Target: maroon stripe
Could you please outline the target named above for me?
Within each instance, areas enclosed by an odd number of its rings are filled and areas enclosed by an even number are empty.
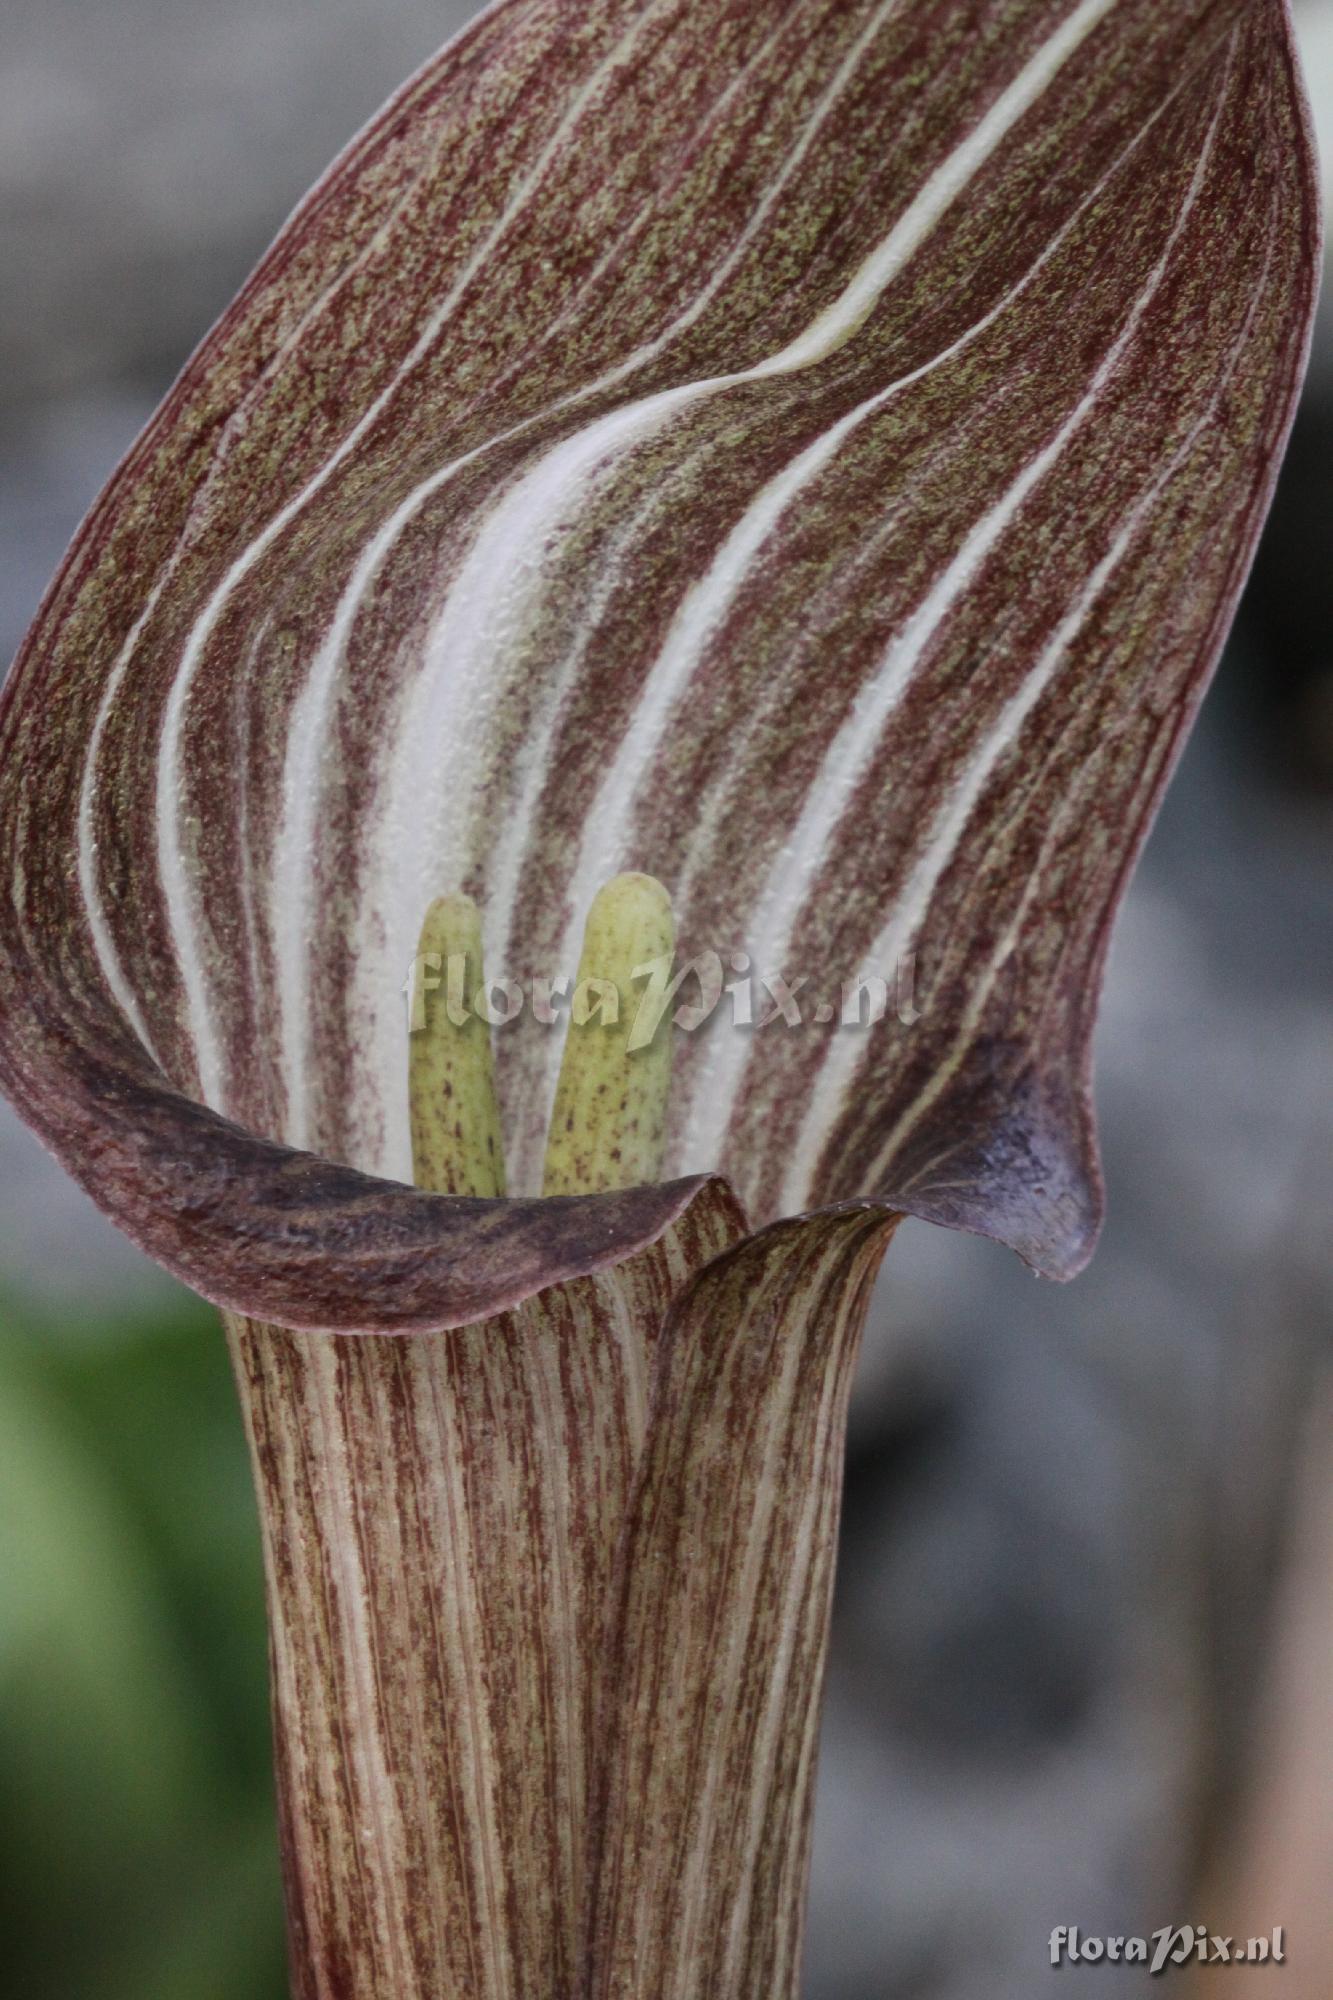
[[[886,13],[822,124],[813,115],[875,13],[869,0],[508,0],[442,52],[330,171],[195,358],[81,532],[8,683],[0,721],[0,1081],[102,1205],[198,1289],[269,1320],[403,1326],[501,1307],[535,1285],[654,1235],[684,1195],[636,1195],[568,1238],[533,1209],[492,1224],[341,1170],[380,1161],[386,1090],[348,947],[375,904],[386,756],[430,628],[489,510],[560,441],[651,394],[753,367],[809,327],[1071,10],[1070,0],[908,0]],[[1087,391],[1173,228],[1210,130],[1214,151],[1169,267],[1097,409],[932,637],[806,890],[790,948],[821,975],[850,976],[898,906],[936,818],[1116,534],[1203,414],[1204,426],[988,781],[935,886],[917,948],[924,1024],[874,1036],[798,1195],[819,1202],[862,1190],[1007,1239],[1049,1270],[1069,1271],[1088,1251],[1099,1205],[1085,1081],[1092,992],[1114,903],[1226,627],[1270,489],[1304,355],[1316,269],[1313,177],[1284,9],[1274,0],[1120,0],[982,165],[848,339],[812,365],[697,396],[593,485],[552,545],[532,621],[496,637],[493,720],[466,752],[491,789],[461,832],[462,886],[487,896],[497,822],[527,782],[523,750],[550,726],[549,777],[508,912],[512,974],[554,970],[587,813],[687,594],[765,484],[858,403],[937,358],[1029,279],[991,323],[861,426],[791,508],[703,650],[606,857],[693,884],[678,913],[686,947],[745,944],[761,887],[838,733],[907,620],[975,525]],[[272,886],[292,719],[341,594],[371,538],[424,480],[469,450],[480,456],[419,510],[366,591],[333,683],[313,867],[309,1090],[317,1158],[284,1155],[294,1079],[283,1075]],[[158,864],[157,740],[191,635],[228,570],[312,480],[319,490],[235,586],[203,648],[184,716],[180,816],[205,986],[220,1034],[227,1127],[192,1106],[200,1064]],[[759,1037],[715,1156],[765,1217],[829,1072],[815,1032]],[[118,960],[167,1076],[160,1075],[111,998],[79,890],[78,810],[85,760],[108,677],[138,618],[145,618],[98,751],[92,870]],[[499,1072],[522,1183],[530,1174],[554,1043],[537,1031],[507,1039]],[[1008,921],[1020,925],[1009,977],[988,994],[988,970]],[[623,34],[635,42],[555,140]],[[708,1038],[681,1048],[681,1115]],[[384,1008],[398,1009],[398,965],[384,972]],[[455,291],[441,334],[408,362]]]

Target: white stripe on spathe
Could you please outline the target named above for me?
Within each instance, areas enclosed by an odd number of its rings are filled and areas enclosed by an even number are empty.
[[[153,1059],[159,1062],[135,995],[126,979],[96,876],[96,845],[93,818],[99,785],[99,763],[105,731],[128,670],[136,656],[144,631],[176,574],[186,544],[191,516],[187,514],[186,524],[109,671],[85,751],[80,784],[77,849],[79,885],[97,955],[116,1000]],[[320,293],[274,352],[263,373],[263,380],[271,379],[326,306],[330,297],[353,281],[378,247],[373,238],[325,291]],[[231,427],[229,422],[218,448],[220,456]],[[410,199],[410,188],[400,198],[400,207]]]
[[[135,993],[127,979],[113,935],[97,877],[98,849],[95,821],[97,767],[106,728],[129,663],[143,631],[153,615],[168,581],[165,574],[152,589],[112,668],[98,706],[81,770],[76,843],[79,890],[86,910],[93,947],[111,993],[153,1061],[162,1067]]]
[[[356,617],[385,559],[416,516],[446,484],[496,446],[513,440],[557,411],[602,392],[646,364],[699,315],[758,228],[808,141],[803,138],[720,268],[691,306],[661,335],[605,375],[437,470],[404,500],[363,549],[293,707],[285,756],[281,826],[275,844],[270,899],[287,1110],[285,1138],[297,1146],[309,1143],[308,968],[315,885],[314,867],[323,761],[336,683]],[[300,515],[439,339],[446,322],[612,70],[619,65],[654,13],[651,6],[576,96],[556,132],[484,244],[430,320],[401,369],[306,488],[276,515],[223,579],[203,615],[181,667],[180,710],[208,638],[229,597],[284,530]],[[850,56],[812,114],[812,127],[821,123],[854,67]],[[902,0],[884,0],[852,53],[857,57],[868,39]],[[746,66],[746,76],[770,54],[784,21]],[[384,1171],[407,1172],[400,1148]],[[741,76],[723,94],[723,101],[745,80]],[[188,903],[176,906],[188,918]]]
[[[1054,247],[1054,242],[1005,300],[949,349],[863,403],[769,483],[734,529],[707,578],[685,599],[650,675],[643,698],[588,814],[581,858],[571,892],[571,919],[560,962],[572,961],[583,916],[605,872],[615,872],[615,834],[624,831],[633,797],[659,746],[670,711],[684,688],[704,642],[744,583],[746,572],[792,497],[823,468],[854,429],[904,387],[929,372],[983,330],[1033,275]],[[968,139],[936,171],[880,246],[868,257],[838,299],[787,347],[749,370],[693,385],[693,394],[704,395],[740,383],[787,373],[823,359],[855,331],[878,297],[925,240],[962,189],[1115,0],[1086,0],[1004,91]]]
[[[197,1042],[202,1094],[211,1101],[221,1093],[221,1064],[180,829],[180,732],[193,677],[228,598],[296,515],[311,502],[434,342],[465,289],[532,194],[546,169],[612,70],[623,62],[653,10],[649,7],[574,97],[561,123],[494,227],[430,320],[397,375],[299,496],[278,512],[227,573],[196,624],[171,692],[159,765],[159,864]],[[94,942],[112,989],[146,1045],[149,1041],[145,1024],[120,963],[97,881],[93,816],[98,756],[108,718],[145,623],[160,595],[163,578],[112,669],[89,744],[80,800],[78,872]],[[868,45],[899,1],[889,0],[872,14],[820,100],[781,172],[766,190],[753,219],[694,302],[666,333],[615,372],[628,373],[696,319],[724,281],[810,146]],[[956,193],[997,129],[1012,121],[1016,99],[1024,99],[1043,61],[1056,64],[1112,0],[1086,0],[1003,96],[951,164]],[[831,334],[837,339],[843,302],[853,315],[868,308],[885,278],[875,267],[890,262],[902,246],[905,218],[855,278],[848,294],[789,347],[755,372],[782,371],[816,357]],[[290,791],[313,802],[318,790],[319,746],[306,734],[296,749]],[[291,958],[302,958],[305,926],[280,921],[275,928],[280,942],[291,940]],[[284,346],[284,353],[325,302],[319,299]],[[305,1062],[288,1062],[288,1079],[303,1073]],[[297,838],[297,850],[309,857],[311,841]],[[715,385],[698,384],[699,394]]]
[[[570,894],[574,910],[586,909],[604,877],[625,864],[624,841],[630,807],[645,775],[652,769],[678,703],[687,698],[694,671],[748,581],[767,542],[794,501],[829,466],[852,433],[906,390],[958,357],[1012,308],[1071,236],[1184,88],[1183,77],[1108,167],[1025,272],[983,317],[931,358],[862,402],[794,459],[763,488],[738,521],[706,574],[683,598],[621,743],[586,816],[579,866]],[[679,909],[688,909],[701,851],[693,853],[672,888]],[[515,822],[520,837],[532,838],[534,830],[520,813]],[[716,800],[701,801],[701,811],[714,811]]]
[[[902,0],[886,0],[873,12],[818,98],[795,146],[765,190],[744,230],[692,304],[660,335],[596,386],[602,389],[645,364],[696,323],[746,253],[854,77],[865,53]],[[508,941],[508,918],[516,896],[525,846],[532,837],[534,816],[547,771],[551,743],[558,716],[573,685],[594,622],[589,618],[578,642],[571,649],[557,688],[547,695],[542,726],[531,733],[522,753],[525,770],[520,806],[504,818],[488,861],[490,935],[487,940],[488,957],[497,964]],[[574,891],[574,907],[586,910],[600,881],[585,895]],[[689,402],[713,385],[700,383],[687,385]],[[615,756],[618,768],[631,741],[627,736]],[[601,846],[589,830],[584,846]],[[640,711],[636,710],[630,736],[638,731]],[[599,800],[611,786],[610,780],[604,782]]]
[[[1225,369],[1221,372],[1207,403],[1182,442],[1136,504],[1088,582],[1077,609],[1052,639],[1035,673],[1016,694],[999,724],[996,757],[1014,744],[1031,707],[1058,668],[1062,652],[1070,642],[1069,619],[1086,616],[1143,529],[1153,507],[1187,462],[1216,419],[1217,409],[1231,383],[1266,291],[1261,277]],[[840,1057],[828,1095],[810,1103],[801,1137],[791,1153],[783,1200],[800,1206],[830,1138],[835,1117],[854,1087],[857,1053],[850,1049],[834,1052]],[[955,1041],[955,1051],[916,1100],[906,1108],[885,1139],[867,1184],[877,1187],[896,1152],[957,1069],[966,1041],[967,1021]],[[979,1019],[994,981],[1008,956],[1018,932],[1017,917],[994,953],[969,1008],[968,1021]],[[894,912],[873,946],[870,963],[890,964],[911,947],[899,912]],[[992,759],[989,768],[978,772],[972,798],[974,806],[995,766]],[[833,1107],[833,1116],[820,1120],[818,1105]],[[920,907],[920,890],[908,900]],[[1263,274],[1271,263],[1271,243]]]
[[[276,514],[221,579],[194,627],[169,692],[159,748],[157,796],[158,867],[167,914],[185,989],[202,1097],[208,1103],[224,1110],[222,1045],[213,1013],[206,956],[199,941],[199,913],[192,872],[181,838],[185,791],[180,744],[184,714],[203,653],[233,592],[353,451],[439,337],[443,327],[530,198],[596,95],[623,65],[640,35],[659,9],[653,0],[574,94],[557,127],[487,235],[428,320],[405,361],[305,488]]]
[[[310,1120],[306,952],[314,890],[313,872],[322,758],[335,688],[355,618],[385,559],[411,522],[458,474],[501,443],[511,442],[550,417],[606,392],[648,365],[695,323],[747,250],[853,77],[864,51],[903,0],[882,0],[814,106],[800,136],[729,251],[693,301],[658,335],[601,376],[437,470],[405,499],[373,537],[356,564],[294,710],[287,747],[282,828],[276,846],[272,897],[284,1070],[288,1091],[288,1139],[307,1144]],[[403,853],[419,853],[430,866],[423,893],[416,876],[411,894],[429,898],[461,873],[442,853],[433,859],[420,827],[420,804],[436,791],[463,802],[473,795],[477,773],[475,716],[465,712],[456,729],[423,738],[409,721],[398,724],[400,755],[382,821],[404,838],[387,852],[385,874],[356,944],[356,965],[367,968],[357,1010],[381,1028],[373,1094],[392,1090],[388,1131],[378,1167],[383,1173],[406,1175],[410,1163],[406,1097],[382,1081],[400,1070],[390,1045],[401,1025],[384,1015],[385,973],[378,906],[407,905],[408,888],[399,871]],[[728,378],[689,383],[637,406],[640,415],[622,432],[620,411],[612,414],[598,449],[608,454],[615,438],[623,450]],[[447,678],[453,657],[445,620],[473,597],[478,580],[472,565],[437,616],[423,666]],[[539,549],[547,528],[530,492],[498,501],[507,519],[527,518],[533,547]],[[397,927],[387,975],[391,985],[405,949],[410,959],[424,902],[417,900]],[[546,490],[549,512],[564,513],[571,502],[545,461],[529,476]],[[560,471],[596,475],[576,437],[552,452]],[[487,962],[497,963],[503,940],[493,929],[508,907],[503,893],[488,906]],[[413,689],[403,707],[417,718],[432,696]],[[508,548],[487,581],[510,586]],[[440,768],[453,748],[462,766],[451,778]],[[755,55],[745,73],[757,68],[771,51],[776,35]],[[528,793],[535,795],[540,782],[529,758]],[[477,538],[497,547],[484,523]],[[742,76],[722,94],[725,100],[745,80]],[[456,821],[463,824],[467,810],[460,802]],[[527,562],[530,578],[542,567]],[[447,690],[438,699],[451,707]]]
[[[1192,450],[1215,409],[1215,396],[1170,460],[1138,498],[1033,667],[986,734],[960,780],[935,817],[902,894],[866,958],[873,970],[892,966],[914,948],[931,899],[997,766],[1017,743],[1025,723],[1055,675],[1077,633],[1133,543],[1156,500]],[[1229,82],[1228,67],[1215,112],[1188,191],[1157,264],[1078,407],[970,540],[985,539],[975,561],[982,561],[1039,477],[1044,475],[1089,414],[1123,358],[1163,280],[1178,241],[1195,206],[1211,156]],[[818,1091],[811,1096],[798,1140],[791,1150],[781,1201],[799,1208],[827,1141],[842,1114],[866,1047],[860,1037],[830,1036]],[[798,906],[799,887],[780,863],[773,895],[771,927],[755,961],[762,969],[780,966]],[[804,837],[826,844],[836,824],[834,813],[818,814],[822,789],[816,784],[808,803]],[[698,1117],[694,1105],[707,1103],[709,1124],[719,1079],[704,1072],[692,1102],[691,1123]],[[739,1064],[726,1064],[727,1116],[739,1089]],[[835,743],[832,754],[848,767],[853,745]],[[839,795],[844,806],[857,780],[849,775]],[[866,744],[862,770],[874,748]],[[941,608],[934,630],[948,613]],[[995,533],[986,532],[1000,516]]]
[[[1116,0],[1083,0],[996,100],[974,130],[932,175],[879,246],[865,259],[838,299],[783,349],[748,369],[679,386],[616,411],[553,449],[505,495],[480,529],[475,547],[505,545],[505,561],[467,566],[437,617],[429,656],[440,685],[437,707],[430,708],[430,692],[415,694],[405,709],[380,827],[387,829],[376,893],[366,899],[370,915],[354,957],[356,1016],[369,1025],[367,1047],[385,1118],[385,1148],[379,1171],[402,1174],[409,1152],[406,1086],[397,1052],[402,1029],[394,999],[412,954],[423,902],[449,877],[449,833],[468,823],[479,770],[475,713],[456,693],[477,690],[476,677],[455,674],[457,653],[472,658],[478,632],[523,625],[522,584],[537,585],[562,522],[577,517],[580,501],[616,453],[624,454],[693,402],[733,386],[788,374],[821,361],[855,333],[879,296],[930,235],[949,207]],[[622,824],[642,768],[623,767],[623,809],[607,814]],[[410,891],[400,834],[411,827],[418,861]],[[500,535],[501,522],[522,526],[530,553],[525,560],[513,535]],[[573,951],[583,914],[574,911],[560,963]],[[554,1088],[554,1054],[546,1089]],[[493,925],[504,918],[499,908],[490,913]],[[450,468],[429,482],[433,491]],[[422,839],[423,821],[435,831]]]

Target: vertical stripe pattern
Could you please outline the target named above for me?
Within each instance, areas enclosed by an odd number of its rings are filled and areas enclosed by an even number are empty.
[[[1113,908],[1220,646],[1271,487],[1305,353],[1317,256],[1308,136],[1282,0],[501,0],[410,82],[318,185],[186,371],[87,521],[37,620],[0,710],[0,1080],[101,1203],[205,1293],[274,1320],[292,1185],[324,1248],[326,1326],[354,1318],[350,1290],[376,1256],[411,1264],[441,1323],[461,1309],[430,1249],[458,1220],[383,1186],[411,1174],[401,992],[424,907],[437,893],[469,893],[485,912],[487,965],[519,981],[571,972],[590,895],[614,872],[642,868],[673,892],[682,954],[748,952],[757,972],[804,980],[833,1017],[736,1033],[722,1017],[679,1043],[667,1173],[725,1172],[759,1219],[863,1194],[1002,1238],[1052,1274],[1077,1269],[1094,1239],[1100,1199],[1087,1079],[1094,996]],[[510,1189],[535,1194],[561,1039],[527,1014],[502,1033],[498,1065]],[[840,1029],[841,986],[912,959],[918,1022]],[[245,1215],[249,1281],[226,1246]]]
[[[735,1203],[718,1191],[653,1247],[609,1273],[551,1289],[507,1316],[410,1340],[309,1335],[238,1319],[228,1329],[259,1491],[269,1603],[278,1786],[294,1995],[306,2000],[573,2000],[585,1888],[589,1799],[595,1785],[607,1685],[610,1581],[644,1442],[659,1334],[683,1285],[742,1231]]]
[[[652,1425],[622,1551],[606,1755],[591,1847],[593,1880],[587,1912],[586,2000],[797,2000],[819,1716],[840,1502],[847,1397],[870,1286],[895,1222],[880,1211],[852,1208],[776,1225],[710,1265],[678,1301],[664,1339]]]
[[[847,1394],[869,1288],[895,1219],[869,1207],[826,1211],[747,1238],[734,1203],[716,1189],[652,1248],[607,1274],[548,1290],[508,1316],[413,1340],[308,1335],[238,1319],[229,1329],[260,1496],[269,1600],[279,1800],[295,2000],[796,2000],[819,1711],[835,1547]]]

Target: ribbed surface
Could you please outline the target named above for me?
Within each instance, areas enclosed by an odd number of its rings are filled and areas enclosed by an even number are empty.
[[[840,1505],[847,1397],[870,1286],[895,1222],[880,1211],[855,1210],[776,1225],[708,1268],[679,1303],[667,1333],[643,1472],[621,1558],[620,1601],[607,1680],[612,1696],[600,1808],[594,1824],[586,1995],[591,2000],[794,2000],[798,1990],[819,1715]]]
[[[574,1994],[588,1822],[609,1672],[609,1583],[643,1442],[658,1333],[681,1283],[741,1232],[735,1205],[715,1193],[652,1249],[610,1273],[551,1290],[513,1314],[458,1331],[408,1340],[345,1340],[234,1321],[230,1332],[259,1488],[270,1602],[277,1761],[295,1990],[299,2000],[557,2000]]]
[[[1270,488],[1303,357],[1317,260],[1309,152],[1280,0],[504,0],[408,85],[317,188],[189,368],[81,533],[7,689],[0,736],[0,1079],[105,1207],[208,1295],[285,1322],[293,1180],[327,1325],[361,1325],[369,1274],[414,1287],[413,1323],[458,1316],[457,1271],[475,1264],[466,1219],[334,1170],[409,1176],[401,988],[427,901],[456,888],[477,896],[496,973],[568,973],[592,891],[617,868],[646,868],[672,892],[683,951],[742,949],[836,1005],[839,983],[916,953],[917,1027],[700,1032],[680,1047],[667,1171],[725,1170],[760,1219],[860,1193],[997,1235],[1061,1274],[1087,1255],[1100,1207],[1086,1083],[1088,1036],[1110,913],[1223,636]],[[533,1025],[505,1030],[499,1070],[513,1190],[534,1192],[560,1037]],[[291,1159],[224,1132],[163,1088],[162,1075],[245,1128],[321,1156]],[[541,1283],[541,1255],[516,1275],[488,1265],[481,1313]],[[608,1210],[622,1253],[663,1218]]]

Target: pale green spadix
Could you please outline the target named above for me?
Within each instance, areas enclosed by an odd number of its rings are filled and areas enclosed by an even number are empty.
[[[674,926],[668,892],[651,876],[631,871],[613,879],[596,895],[588,915],[546,1149],[542,1192],[547,1195],[591,1194],[651,1183],[661,1177],[672,1056],[669,1019],[650,1014],[674,951]],[[470,898],[455,894],[432,902],[423,924],[413,979],[409,1066],[410,1108],[415,1184],[442,1193],[495,1197],[505,1195],[503,1153],[489,1029],[470,1004],[484,983],[480,914]]]
[[[588,913],[570,1021],[547,1139],[543,1186],[544,1194],[582,1194],[626,1188],[661,1178],[672,1053],[669,1018],[658,1020],[646,1041],[639,1010],[650,1003],[645,985],[650,971],[669,963],[674,947],[674,925],[669,896],[658,880],[641,873],[625,873],[601,888]]]
[[[436,898],[424,918],[414,973],[409,1041],[409,1099],[415,1185],[437,1193],[498,1198],[506,1194],[503,1143],[494,1085],[490,1027],[469,1005],[484,982],[480,914],[474,902],[464,895]]]

